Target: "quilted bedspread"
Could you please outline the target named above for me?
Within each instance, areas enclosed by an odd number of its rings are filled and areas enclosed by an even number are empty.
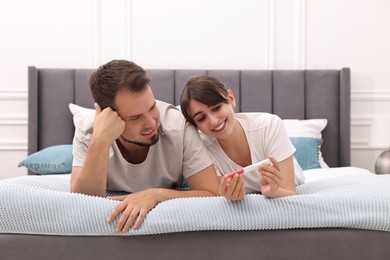
[[[108,225],[106,218],[112,210],[119,202],[103,198],[73,193],[69,193],[69,180],[50,176],[26,176],[8,179],[0,181],[0,233],[59,235],[109,236],[120,235],[145,235],[191,231],[218,230],[260,230],[314,228],[346,228],[390,231],[390,175],[359,175],[309,182],[296,188],[299,195],[275,199],[268,199],[261,195],[248,195],[241,201],[228,201],[221,197],[193,198],[182,198],[169,200],[158,204],[155,208],[150,211],[141,227],[137,230],[131,230],[125,234],[114,233],[115,222]]]

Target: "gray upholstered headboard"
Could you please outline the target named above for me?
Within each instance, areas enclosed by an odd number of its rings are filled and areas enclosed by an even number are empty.
[[[216,70],[161,70],[151,69],[147,71],[151,79],[151,86],[157,99],[177,105],[184,83],[189,76],[204,74],[208,74],[216,77],[235,93],[237,103],[237,111],[248,112],[255,112],[259,111],[274,113],[285,119],[301,119],[328,118],[328,124],[323,133],[324,141],[322,151],[325,160],[330,167],[350,166],[350,71],[347,67],[340,70]],[[68,103],[74,103],[86,107],[94,108],[87,81],[92,69],[55,69],[28,67],[28,74],[28,153],[30,154],[46,147],[58,144],[71,144],[74,131],[72,116],[68,108]]]

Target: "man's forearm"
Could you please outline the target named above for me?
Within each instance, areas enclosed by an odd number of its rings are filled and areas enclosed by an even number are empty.
[[[71,182],[71,192],[75,192],[89,195],[100,196],[105,196],[106,192],[107,180],[108,158],[109,148],[105,148],[91,142],[86,159],[83,166],[79,169],[75,169],[72,171]]]

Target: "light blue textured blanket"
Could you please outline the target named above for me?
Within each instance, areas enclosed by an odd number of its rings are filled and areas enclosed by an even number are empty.
[[[262,230],[308,228],[348,228],[390,231],[390,175],[356,175],[312,182],[296,187],[299,195],[276,199],[268,199],[260,195],[247,195],[243,201],[230,202],[221,197],[172,199],[159,204],[149,212],[142,226],[137,230],[131,230],[125,234],[118,234],[113,231],[116,223],[108,224],[106,218],[118,202],[103,198],[79,194],[69,193],[69,181],[51,176],[28,176],[9,179],[0,181],[0,233],[59,235],[83,235],[88,236],[111,235],[141,235],[191,231],[218,230]]]

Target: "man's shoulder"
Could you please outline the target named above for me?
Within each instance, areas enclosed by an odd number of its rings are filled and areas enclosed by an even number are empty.
[[[174,109],[172,110],[177,111],[181,113],[180,108],[180,106],[175,106],[172,104],[164,101],[158,100],[156,100],[156,103],[160,110],[161,109],[168,109],[166,110]]]
[[[159,107],[160,115],[160,121],[162,125],[164,131],[180,131],[184,130],[186,123],[186,121],[184,117],[179,109],[173,105],[162,101],[157,100],[156,102],[158,109]]]

